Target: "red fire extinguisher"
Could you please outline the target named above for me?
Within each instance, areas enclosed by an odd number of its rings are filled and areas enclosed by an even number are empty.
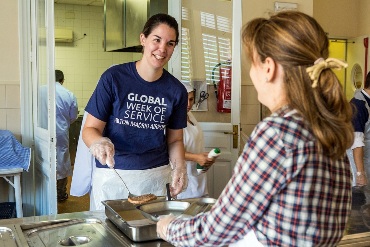
[[[215,81],[214,83],[213,81],[215,90],[217,101],[217,112],[228,113],[232,112],[231,111],[231,75],[232,69],[230,60],[226,62],[217,64],[214,69],[215,71],[215,68],[219,67],[219,73],[220,79],[217,87]]]

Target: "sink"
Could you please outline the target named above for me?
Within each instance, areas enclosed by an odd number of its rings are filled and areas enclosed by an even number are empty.
[[[109,247],[120,246],[125,246],[120,238],[103,226],[101,220],[97,219],[64,219],[60,220],[42,221],[41,222],[25,224],[21,224],[20,227],[29,247],[38,247],[43,246],[47,247],[66,246],[105,246]]]

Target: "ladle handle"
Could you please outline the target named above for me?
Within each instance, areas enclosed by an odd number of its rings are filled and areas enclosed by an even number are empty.
[[[166,183],[166,186],[167,198],[166,197],[167,201],[171,201],[172,199],[170,191],[170,183]]]
[[[111,169],[113,169],[118,176],[120,178],[124,185],[129,194],[130,196],[131,194],[131,193],[128,188],[126,184],[120,175],[116,170],[116,169],[112,167]]]

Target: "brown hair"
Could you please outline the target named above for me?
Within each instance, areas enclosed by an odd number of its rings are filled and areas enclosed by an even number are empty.
[[[346,149],[352,145],[354,133],[351,121],[352,119],[352,109],[344,94],[343,89],[338,79],[332,70],[328,68],[323,69],[319,75],[317,85],[313,86],[313,82],[306,71],[306,69],[314,65],[315,61],[328,58],[328,39],[325,32],[315,19],[303,13],[295,11],[284,11],[272,16],[268,19],[258,18],[251,21],[244,26],[242,37],[249,58],[253,63],[255,54],[255,59],[260,59],[263,63],[267,57],[270,57],[282,66],[284,71],[284,85],[286,90],[288,103],[293,108],[299,111],[309,124],[321,147],[326,154],[331,158],[336,159],[344,156]]]
[[[55,70],[55,80],[61,83],[63,82],[64,78],[64,73],[60,70]]]
[[[175,18],[167,14],[161,13],[160,13],[152,16],[148,19],[143,28],[142,32],[146,38],[147,37],[148,37],[155,28],[161,24],[165,24],[169,26],[171,28],[175,30],[176,38],[175,43],[176,41],[176,45],[177,45],[179,38],[179,31],[178,24]]]

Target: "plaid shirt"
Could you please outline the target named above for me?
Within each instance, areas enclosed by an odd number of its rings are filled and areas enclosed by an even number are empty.
[[[177,219],[169,224],[167,231],[167,240],[177,246],[221,246],[236,242],[244,237],[249,230],[253,230],[261,243],[265,246],[334,246],[341,240],[351,208],[351,179],[350,168],[346,156],[339,160],[331,160],[318,148],[317,141],[303,120],[296,112],[285,107],[259,123],[253,132],[235,166],[233,175],[223,191],[217,202],[209,212],[195,216],[189,220]]]

